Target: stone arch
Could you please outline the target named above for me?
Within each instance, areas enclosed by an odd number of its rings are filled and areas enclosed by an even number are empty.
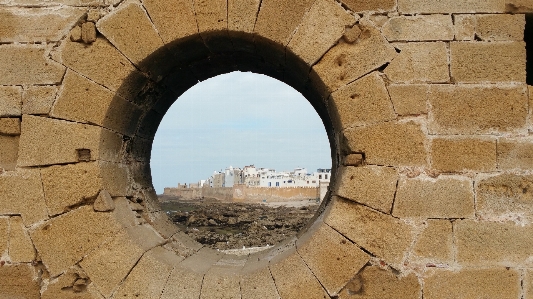
[[[57,83],[61,87],[48,112],[15,113],[0,125],[2,135],[17,140],[15,164],[1,163],[7,171],[0,175],[0,197],[14,200],[0,199],[0,229],[8,226],[6,267],[0,269],[8,295],[32,298],[199,298],[355,298],[359,297],[442,298],[443,294],[469,298],[476,294],[513,299],[530,292],[531,218],[530,193],[533,143],[527,135],[531,129],[531,88],[525,84],[525,50],[519,33],[524,15],[501,14],[514,7],[496,1],[443,3],[435,1],[291,1],[274,0],[252,1],[147,1],[130,1],[87,11],[64,38],[60,38],[38,70],[43,84]],[[164,113],[181,92],[202,80],[231,70],[254,71],[282,80],[304,94],[323,119],[332,146],[335,180],[323,212],[305,233],[267,252],[245,257],[222,255],[188,239],[159,210],[149,171],[150,142]],[[14,71],[24,63],[15,59],[11,76],[0,81],[7,91],[16,93],[17,85],[40,84],[35,74]],[[44,47],[29,45],[0,45],[0,53],[28,50],[37,58]],[[21,122],[20,133],[8,130],[7,123],[14,123]]]

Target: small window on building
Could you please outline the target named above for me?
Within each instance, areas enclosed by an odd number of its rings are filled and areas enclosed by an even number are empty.
[[[326,173],[325,178],[326,179],[328,179],[328,175]]]
[[[319,179],[322,179],[322,175],[319,175]]]
[[[268,182],[268,186],[271,187],[271,182]]]
[[[280,187],[279,186],[279,182],[276,182],[276,186]]]

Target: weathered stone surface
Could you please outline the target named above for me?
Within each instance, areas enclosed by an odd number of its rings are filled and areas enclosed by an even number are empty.
[[[417,83],[421,82],[436,83],[444,83],[450,81],[448,63],[448,52],[446,43],[442,42],[422,42],[420,43],[396,43],[393,45],[401,51],[391,62],[384,72],[390,80],[396,83]]]
[[[525,299],[529,299],[533,298],[533,270],[529,270],[529,269],[525,271],[524,283],[523,287],[524,291],[524,297]]]
[[[476,16],[471,14],[460,14],[458,15],[453,15],[454,21],[455,36],[455,40],[462,41],[473,41],[475,37],[477,22]]]
[[[17,264],[19,265],[5,266],[0,267],[0,298],[14,298],[37,299],[41,299],[39,283],[34,275],[34,271],[32,266],[28,264]]]
[[[361,152],[365,153],[366,163],[371,164],[397,166],[407,165],[412,166],[422,166],[426,165],[426,147],[425,149],[426,138],[420,125],[412,121],[407,122],[389,122],[365,127],[346,130],[345,133],[348,148],[353,152]]]
[[[527,89],[523,86],[505,86],[499,87],[443,85],[430,86],[430,98],[429,102],[431,106],[429,129],[431,133],[444,134],[489,134],[511,132],[525,132],[528,109]]]
[[[482,221],[462,220],[458,221],[454,229],[456,237],[457,255],[457,261],[464,264],[473,265],[485,264],[509,266],[530,264],[529,258],[533,253],[533,241],[530,237],[533,232],[533,227],[531,224],[523,226],[510,222],[498,222]]]
[[[367,11],[393,11],[396,7],[396,1],[392,0],[343,0],[342,3],[346,5],[351,10],[356,12]]]
[[[339,184],[336,194],[340,196],[368,206],[385,213],[391,213],[391,209],[396,191],[396,187],[398,176],[397,170],[390,167],[368,166],[362,167],[345,167],[341,169]]]
[[[165,285],[166,281],[175,265],[177,265],[181,260],[177,255],[161,247],[157,247],[147,252],[146,252],[127,277],[113,296],[123,298],[159,298]]]
[[[96,33],[96,27],[94,23],[92,22],[86,22],[82,24],[81,29],[81,37],[82,41],[86,44],[90,44],[96,41],[97,34]]]
[[[24,90],[22,97],[22,114],[36,114],[41,115],[49,113],[53,104],[55,100],[58,89],[58,86],[31,86]]]
[[[401,218],[408,217],[435,218],[474,218],[474,196],[472,180],[465,177],[441,176],[436,179],[424,178],[419,177],[414,179],[401,178],[399,182],[394,205],[393,215]]]
[[[526,74],[525,69],[526,55],[524,42],[493,42],[489,43],[471,42],[452,42],[450,46],[450,64],[451,76],[455,82],[473,83],[478,82],[525,82]]]
[[[392,84],[387,86],[388,91],[392,102],[394,107],[394,111],[399,115],[415,115],[424,114],[428,112],[427,104],[429,89],[429,85],[411,84]]]
[[[19,136],[8,136],[0,135],[0,169],[9,170],[15,170],[17,162],[18,157],[19,145]]]
[[[104,189],[105,190],[101,190],[93,206],[93,210],[100,212],[106,212],[113,211],[115,207],[114,203],[108,191]]]
[[[522,41],[524,38],[525,18],[523,14],[509,15],[511,14],[496,14],[492,15],[476,15],[477,21],[476,33],[479,38],[484,41]]]
[[[243,275],[240,282],[242,298],[259,299],[278,299],[279,297],[275,283],[267,266],[262,269]]]
[[[22,96],[22,89],[18,86],[0,86],[0,117],[17,116],[21,116]]]
[[[533,3],[532,3],[528,0],[505,0],[506,11],[508,12],[515,13],[521,13],[533,12]]]
[[[452,223],[448,220],[441,220],[429,219],[427,221],[427,225],[417,239],[413,252],[418,257],[427,261],[443,263],[453,263],[453,232]]]
[[[533,169],[533,140],[529,138],[502,138],[498,140],[497,153],[498,165],[498,169],[504,170],[519,169],[526,170]]]
[[[2,67],[0,70],[0,85],[20,85],[43,84],[55,84],[61,82],[65,69],[64,67],[50,60],[46,56],[46,47],[39,45],[31,45],[9,44],[0,46],[0,64]]]
[[[405,253],[409,248],[413,238],[411,228],[404,222],[389,215],[383,214],[356,203],[335,197],[331,210],[326,215],[324,222],[354,242],[365,250],[386,261],[387,263],[399,265],[403,261]]]
[[[8,251],[9,246],[9,218],[5,217],[0,217],[0,256],[4,256]]]
[[[338,119],[339,128],[347,128],[391,120],[396,118],[393,107],[383,80],[377,72],[374,72],[354,82],[340,88],[331,95],[332,109],[334,114]]]
[[[190,298],[198,298],[201,291],[204,274],[200,274],[189,270],[177,265],[172,271],[165,286],[162,294],[161,299]]]
[[[441,40],[448,41],[454,39],[454,33],[452,19],[450,15],[419,15],[417,16],[402,16],[390,18],[384,25],[382,29],[383,34],[388,41],[433,41]]]
[[[489,0],[485,1],[469,0],[452,0],[448,1],[430,0],[398,0],[398,10],[403,14],[426,13],[480,13],[484,12],[495,13],[501,13],[505,11],[505,3],[501,0]]]
[[[331,296],[338,294],[342,288],[370,259],[370,256],[355,245],[353,243],[324,223],[319,223],[315,229],[311,228],[307,235],[312,234],[311,236],[303,237],[297,241],[297,251],[310,269]]]
[[[130,196],[130,182],[128,173],[128,169],[126,165],[114,163],[113,162],[99,161],[99,167],[101,172],[101,176],[103,181],[103,187],[109,192],[111,196],[115,197],[120,196]]]
[[[318,76],[320,79],[313,79],[322,81],[324,85],[324,89],[331,92],[337,90],[338,88],[351,82],[391,61],[396,54],[395,50],[384,38],[379,30],[372,25],[370,21],[362,19],[360,25],[362,32],[359,38],[355,43],[351,44],[341,41],[327,52],[313,68],[314,76]]]
[[[24,226],[22,218],[19,216],[9,217],[9,254],[11,262],[18,263],[29,263],[35,260],[35,250],[33,246],[32,240],[30,239],[29,235]]]
[[[103,5],[105,1],[101,0],[58,0],[46,1],[44,2],[40,0],[12,0],[14,1],[6,0],[0,0],[0,4],[11,5],[23,6],[40,7],[55,6],[59,5],[76,6],[90,6]],[[118,0],[111,0],[107,3],[116,5],[118,2]]]
[[[178,39],[194,35],[198,33],[198,29],[196,21],[196,17],[194,11],[193,1],[189,0],[155,1],[157,0],[142,0],[143,4],[149,14],[150,18],[153,22],[159,34],[166,44]]]
[[[20,149],[18,161],[19,166],[49,165],[54,164],[79,162],[78,149],[86,149],[90,150],[90,160],[100,159],[113,161],[117,159],[122,145],[122,138],[118,135],[112,132],[102,128],[94,126],[34,116],[23,116],[22,125],[22,134],[20,138]]]
[[[424,280],[424,298],[431,299],[458,298],[462,299],[471,298],[497,298],[508,299],[520,297],[520,273],[514,269],[496,268],[494,269],[466,269],[456,272],[445,270],[437,270],[433,271]]]
[[[413,298],[420,298],[421,287],[416,276],[412,274],[402,277],[398,277],[390,271],[380,269],[379,267],[371,266],[366,268],[359,274],[344,288],[338,299],[363,298],[373,299],[390,298],[406,299]]]
[[[29,226],[37,222],[47,219],[47,209],[45,204],[40,173],[36,168],[31,170],[19,170],[12,172],[7,172],[0,174],[0,214],[17,215],[21,215],[24,222],[25,226]]]
[[[202,288],[200,294],[200,299],[207,299],[228,298],[239,299],[241,298],[240,283],[240,278],[238,274],[246,262],[247,257],[226,256],[213,265],[205,275],[203,279]]]
[[[502,174],[488,177],[478,177],[476,181],[476,204],[477,212],[481,217],[486,218],[510,215],[515,215],[520,218],[532,215],[531,211],[533,207],[533,176],[529,175]]]
[[[147,78],[134,67],[129,60],[125,57],[112,45],[105,38],[97,38],[97,40],[89,46],[82,43],[64,41],[61,46],[54,55],[54,59],[81,74],[113,91],[117,91],[120,95],[132,101],[147,82]]]
[[[104,299],[95,288],[94,285],[86,275],[79,267],[76,266],[71,268],[57,278],[50,281],[47,285],[46,289],[42,292],[41,299]]]
[[[71,71],[67,71],[61,90],[55,103],[50,113],[52,117],[75,121],[100,125],[126,135],[132,136],[136,129],[138,120],[142,113],[140,108],[117,95],[113,92]]]
[[[435,138],[432,142],[432,151],[431,155],[432,161],[432,167],[437,170],[443,172],[452,172],[475,171],[487,172],[496,170],[496,140],[491,138],[449,137],[451,138]]]
[[[261,2],[260,0],[228,0],[228,29],[230,32],[230,36],[232,36],[232,30],[234,33],[239,32],[253,33],[254,28],[259,9]]]
[[[0,118],[0,135],[16,136],[20,135],[20,124],[21,122],[20,118]]]

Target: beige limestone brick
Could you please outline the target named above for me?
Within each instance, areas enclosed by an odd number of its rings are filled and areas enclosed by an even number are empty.
[[[353,152],[360,152],[365,153],[366,163],[371,164],[394,166],[423,166],[427,164],[425,143],[427,142],[424,132],[422,130],[421,125],[413,121],[407,122],[389,122],[365,127],[346,130],[344,133],[347,140],[347,146]]]
[[[230,39],[228,33],[228,1],[220,0],[195,0],[194,4],[197,21],[200,34],[205,44],[210,51],[214,53],[226,52],[234,50],[232,41]]]
[[[0,117],[19,116],[21,115],[22,99],[22,89],[18,86],[0,86]]]
[[[330,49],[313,68],[315,80],[320,80],[324,85],[323,89],[332,92],[345,85],[357,79],[391,61],[397,53],[394,49],[385,39],[377,28],[373,26],[369,20],[362,19],[359,26],[362,32],[357,41],[353,43],[347,43],[341,40],[338,44]]]
[[[520,273],[513,269],[497,268],[492,269],[464,269],[458,272],[454,272],[447,270],[434,270],[424,278],[424,298],[431,299],[458,298],[462,299],[471,298],[490,298],[513,299],[520,297]]]
[[[0,118],[0,135],[16,136],[20,135],[20,124],[21,122],[20,118]]]
[[[276,299],[280,298],[277,291],[275,284],[268,267],[265,267],[260,270],[250,273],[243,275],[240,282],[242,298],[257,299]]]
[[[476,204],[477,212],[482,218],[497,217],[503,215],[517,215],[517,217],[522,218],[525,216],[530,216],[533,203],[533,175],[500,174],[500,175],[488,177],[479,177],[476,181]]]
[[[427,104],[429,89],[429,85],[411,84],[392,84],[387,86],[388,91],[396,113],[401,116],[408,115],[415,115],[426,114],[428,111]]]
[[[350,241],[327,225],[321,222],[315,228],[311,228],[307,237],[301,237],[296,244],[298,252],[306,264],[329,294],[333,296],[339,293],[344,285],[346,285],[351,278],[369,261],[370,256],[355,245]]]
[[[524,299],[529,299],[533,298],[533,270],[531,269],[527,269],[526,271],[525,269],[524,281],[523,279],[524,285],[523,287],[524,291]]]
[[[19,145],[19,136],[10,136],[0,135],[0,169],[9,170],[15,170],[17,162],[18,157]]]
[[[64,41],[59,49],[54,54],[54,60],[58,61],[71,69],[83,75],[93,81],[117,92],[125,98],[131,100],[142,90],[148,79],[135,68],[129,60],[124,56],[108,41],[103,38],[96,38],[98,39],[89,46],[82,43],[72,42],[68,40]]]
[[[464,83],[487,82],[525,82],[525,59],[526,55],[524,42],[452,42],[450,46],[450,65],[451,75],[454,81]]]
[[[94,210],[100,212],[106,212],[113,211],[115,207],[114,203],[111,196],[108,191],[104,189],[99,192],[98,196],[95,201],[93,207]]]
[[[429,127],[430,132],[434,134],[489,134],[511,132],[525,132],[528,109],[527,91],[525,86],[491,87],[479,86],[436,85],[430,87],[430,104],[431,108]]]
[[[158,298],[160,297],[166,282],[172,270],[181,260],[177,255],[161,247],[157,247],[147,252],[146,252],[127,277],[113,296],[123,298]]]
[[[366,11],[393,11],[396,7],[396,1],[392,0],[343,0],[342,3],[346,5],[351,10],[355,12]]]
[[[72,71],[67,71],[58,97],[49,115],[53,117],[80,122],[100,125],[131,137],[136,129],[138,120],[142,113],[141,109],[137,106],[127,101],[113,92],[79,75]]]
[[[40,174],[37,169],[25,170],[19,170],[11,172],[5,172],[0,175],[0,214],[17,215],[21,215],[25,226],[29,226],[37,222],[47,219],[47,210],[44,198]]]
[[[41,299],[105,299],[94,287],[94,283],[90,283],[90,279],[77,267],[72,267],[59,277],[50,281],[42,292]]]
[[[340,88],[331,95],[332,108],[333,112],[338,119],[340,128],[346,128],[391,120],[396,118],[393,107],[383,80],[377,72],[374,72],[354,82]]]
[[[65,67],[47,58],[47,47],[40,45],[32,45],[8,44],[0,46],[0,64],[2,67],[0,70],[0,85],[19,85],[42,84],[56,84],[61,82],[65,69]]]
[[[432,163],[432,167],[436,170],[443,172],[452,172],[475,171],[486,172],[496,170],[496,140],[485,137],[478,138],[462,137],[446,137],[444,138],[436,138],[432,140],[432,151],[431,155]]]
[[[35,260],[35,250],[31,239],[28,233],[25,228],[21,217],[19,216],[9,217],[9,254],[11,262],[18,263],[29,263]]]
[[[204,274],[200,274],[189,270],[177,265],[172,271],[170,275],[162,293],[161,299],[190,298],[198,298],[201,291]],[[243,297],[246,298],[252,298],[250,297]]]
[[[502,138],[498,140],[497,149],[498,169],[505,170],[517,169],[526,170],[533,168],[533,141],[529,138]]]
[[[455,40],[462,41],[473,41],[475,38],[476,29],[477,25],[477,19],[475,15],[471,14],[460,14],[456,15],[453,15],[454,23]]]
[[[516,13],[529,13],[533,12],[533,2],[532,4],[530,0],[505,0],[506,10],[507,12]]]
[[[7,252],[8,254],[9,234],[9,218],[5,217],[0,217],[0,260]]]
[[[447,1],[431,0],[398,0],[398,10],[403,14],[426,13],[481,13],[485,12],[492,13],[501,13],[505,11],[505,5],[503,0],[489,0],[485,1],[471,0],[451,0]]]
[[[390,18],[384,25],[382,29],[383,34],[388,41],[430,41],[445,40],[443,41],[453,40],[454,36],[452,17],[449,15],[420,15],[416,16],[402,16]]]
[[[84,14],[84,9],[80,8],[63,6],[59,8],[24,8],[4,7],[0,9],[0,42],[4,43],[19,42],[51,42],[58,41],[66,35],[71,25],[75,23]]]
[[[254,27],[261,2],[260,0],[228,0],[228,30],[230,30],[230,35],[232,34],[231,32],[240,32],[253,33]]]
[[[100,161],[99,166],[103,183],[103,187],[109,192],[111,196],[115,197],[120,196],[130,196],[130,182],[128,173],[128,169],[126,165],[114,163],[112,162]]]
[[[389,270],[383,270],[376,266],[371,266],[366,268],[359,274],[344,288],[338,299],[365,298],[371,299],[392,298],[405,299],[420,298],[421,294],[421,287],[416,276],[412,274],[406,276],[400,277],[394,274]]]
[[[324,222],[354,242],[362,248],[388,263],[398,265],[402,263],[404,256],[411,244],[413,237],[411,229],[405,222],[386,214],[381,213],[356,203],[336,197],[333,202],[331,210],[326,215]]]
[[[118,135],[103,128],[90,125],[70,122],[35,116],[23,116],[22,121],[22,132],[20,142],[20,148],[18,162],[18,166],[48,165],[62,163],[72,163],[81,161],[101,159],[106,160],[117,160],[122,144],[122,138]],[[82,150],[90,150],[90,156],[80,154],[87,152]]]
[[[427,221],[427,225],[417,239],[413,252],[418,257],[428,261],[449,263],[453,262],[453,232],[452,223],[448,220],[443,220],[429,219]]]
[[[94,162],[88,163],[80,163],[65,165],[56,165],[41,169],[41,174],[46,202],[50,216],[60,214],[65,212],[76,206],[92,200],[96,197],[101,189],[103,184],[98,163]]]
[[[530,224],[522,226],[513,222],[500,222],[461,220],[456,222],[454,230],[456,238],[457,254],[457,262],[469,265],[477,265],[481,264],[510,266],[530,264],[529,258],[533,253],[533,241],[530,237],[533,232],[533,226]]]
[[[22,97],[22,114],[32,114],[43,115],[49,113],[53,104],[55,100],[58,89],[57,86],[31,86],[24,90]]]
[[[341,168],[339,186],[336,192],[337,195],[365,205],[385,213],[390,213],[394,199],[398,177],[397,170],[390,167],[368,166],[362,167],[345,167]]]
[[[393,45],[401,51],[391,62],[384,72],[389,79],[396,83],[418,83],[422,82],[439,83],[450,82],[448,63],[448,56],[446,43],[442,42],[421,42],[419,43],[396,43]]]
[[[476,34],[482,41],[522,41],[524,38],[525,18],[523,14],[518,14],[514,15],[508,14],[496,14],[492,15],[477,15],[477,25]]]
[[[40,285],[34,274],[34,270],[32,266],[28,264],[18,264],[10,266],[4,266],[0,267],[0,298],[13,298],[36,299],[40,299]]]
[[[200,294],[200,299],[207,299],[228,298],[241,299],[240,282],[240,276],[237,274],[244,265],[246,261],[247,257],[232,257],[226,256],[211,267],[204,277]]]
[[[437,179],[433,179],[422,177],[412,179],[402,178],[399,181],[394,206],[393,215],[401,218],[408,217],[437,218],[474,218],[474,199],[473,184],[472,180],[464,177],[444,176],[440,175]]]
[[[193,2],[192,0],[177,0],[167,1],[143,0],[142,2],[162,39],[167,44],[175,40],[188,37],[197,34],[198,30]]]

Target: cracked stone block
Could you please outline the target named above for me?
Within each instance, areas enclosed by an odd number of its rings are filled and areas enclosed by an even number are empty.
[[[378,212],[369,208],[351,201],[335,197],[333,201],[331,209],[326,214],[324,222],[365,250],[382,259],[387,263],[398,265],[403,262],[404,256],[410,246],[413,239],[413,234],[410,226],[404,222],[392,216]]]
[[[21,217],[19,216],[9,217],[10,222],[9,223],[10,230],[9,237],[9,254],[11,261],[15,263],[29,263],[35,260],[35,250],[31,239],[28,233],[25,228]]]
[[[390,97],[394,107],[394,111],[399,115],[419,115],[428,113],[427,102],[428,101],[429,85],[415,84],[391,84],[387,86]]]
[[[205,275],[203,281],[200,296],[201,299],[233,298],[237,299],[241,299],[240,280],[240,276],[238,275],[243,267],[248,257],[247,256],[241,257],[226,256],[213,265]]]
[[[386,22],[382,28],[383,34],[388,41],[439,41],[437,40],[449,41],[454,39],[454,29],[451,15],[419,15],[417,16],[406,16],[392,17]]]
[[[525,43],[521,41],[519,42],[452,42],[450,46],[450,65],[451,75],[454,82],[467,83],[490,82],[519,82],[524,83],[526,80],[526,54]]]
[[[427,225],[419,236],[415,244],[413,251],[414,255],[423,260],[436,263],[453,263],[453,232],[452,223],[448,220],[427,219]]]
[[[477,21],[476,33],[479,38],[484,41],[524,41],[525,17],[523,14],[509,15],[511,14],[495,14],[493,15],[476,15]]]
[[[521,290],[520,281],[520,273],[513,269],[506,269],[502,267],[494,269],[464,269],[456,272],[448,270],[436,270],[430,271],[424,279],[424,298],[430,299],[451,298],[499,298],[504,299],[519,298]]]
[[[105,299],[95,288],[93,283],[91,283],[84,273],[80,273],[80,269],[75,266],[57,278],[48,283],[46,288],[41,295],[41,299]]]
[[[341,168],[339,184],[337,195],[373,208],[388,214],[392,212],[391,211],[396,191],[396,186],[398,179],[398,173],[394,168],[368,165],[361,167],[345,167]]]
[[[474,41],[475,37],[477,22],[476,16],[471,14],[459,14],[457,15],[453,15],[454,21],[455,40],[462,41]]]
[[[346,5],[349,9],[355,12],[370,11],[382,12],[391,11],[396,8],[396,1],[392,0],[343,0],[342,3]]]
[[[198,298],[201,291],[204,274],[200,274],[189,270],[177,265],[172,271],[169,277],[161,296],[161,299],[188,298]]]
[[[33,267],[28,264],[15,264],[17,265],[5,266],[0,267],[0,298],[15,298],[36,299],[40,299],[40,286],[38,281],[35,276]]]
[[[451,0],[447,1],[433,0],[398,0],[398,10],[403,14],[407,14],[424,13],[428,14],[441,13],[503,13],[505,10],[505,6],[503,0],[489,0],[485,1],[471,0]]]
[[[321,222],[316,227],[309,230],[306,237],[304,236],[299,239],[296,244],[298,252],[306,264],[329,294],[333,296],[339,293],[343,287],[370,260],[370,256],[350,241],[327,225]]]
[[[274,281],[268,267],[264,267],[260,270],[253,271],[249,273],[243,274],[240,282],[242,298],[257,299],[278,299],[279,297]]]
[[[21,119],[19,118],[0,118],[0,135],[3,135],[16,136],[20,135],[20,127]]]
[[[402,218],[412,217],[429,218],[474,218],[474,197],[473,184],[472,180],[466,177],[450,176],[441,175],[436,179],[430,179],[426,177],[418,177],[413,179],[403,178],[399,180],[394,206],[393,215]]]
[[[427,165],[426,158],[427,155],[425,145],[427,141],[421,125],[413,121],[406,122],[389,122],[358,128],[349,129],[344,131],[345,136],[348,149],[352,152],[360,152],[365,153],[366,163],[371,164],[394,166],[423,166]]]
[[[498,140],[497,153],[498,165],[498,169],[507,170],[511,170],[515,169],[526,170],[533,168],[533,141],[529,138],[502,138]]]
[[[396,118],[393,107],[383,80],[380,76],[378,72],[374,72],[354,82],[340,88],[336,91],[332,93],[330,99],[333,113],[338,120],[340,129],[392,120]]]
[[[58,89],[58,86],[30,86],[24,90],[22,97],[22,114],[30,114],[45,115],[49,113],[53,104],[55,100]]]
[[[0,86],[0,117],[11,117],[9,116],[19,117],[21,116],[22,98],[22,91],[21,87],[17,86]]]
[[[533,216],[531,212],[533,201],[533,175],[502,174],[494,176],[486,177],[481,176],[476,179],[475,190],[476,188],[476,208],[479,215],[484,218],[495,217],[514,214],[519,219]]]
[[[94,210],[100,212],[106,212],[113,211],[115,206],[111,196],[108,191],[104,189],[104,190],[100,191],[96,200],[93,206]]]
[[[19,136],[10,136],[0,135],[0,169],[10,171],[16,169],[17,162],[19,149]]]
[[[155,1],[157,0],[143,0],[142,2],[162,39],[167,44],[175,40],[191,36],[198,33],[193,1],[189,0]]]
[[[233,46],[234,49],[250,53],[255,53],[256,49],[253,43],[253,35],[254,28],[261,2],[260,0],[228,0],[228,33],[232,40]]]
[[[0,70],[0,85],[11,85],[54,84],[60,83],[65,71],[65,67],[47,58],[47,48],[40,45],[30,45],[9,44],[0,46],[0,64],[2,67]]]
[[[464,137],[445,137],[443,138],[436,138],[432,140],[432,150],[431,154],[432,158],[432,168],[438,171],[451,173],[456,172],[464,172],[468,171],[487,172],[496,170],[496,139],[485,137],[476,138]]]

